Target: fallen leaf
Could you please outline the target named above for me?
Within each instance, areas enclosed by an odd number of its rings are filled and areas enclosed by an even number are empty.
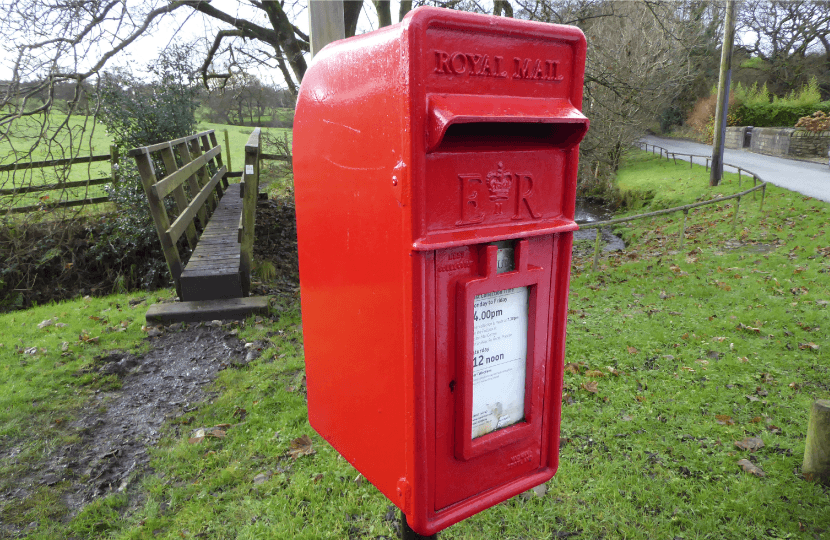
[[[749,422],[754,423],[759,423],[763,421],[764,420],[763,417],[759,416],[756,416]]]
[[[324,474],[320,473],[313,477],[313,483],[317,483],[323,479],[324,478]]]
[[[223,438],[226,436],[226,432],[220,429],[214,429],[208,432],[204,435],[209,436],[215,438]]]
[[[567,372],[575,374],[579,374],[580,372],[580,367],[577,363],[567,362],[564,367],[564,371]]]
[[[799,345],[799,349],[804,350],[809,349],[814,351],[819,349],[819,345],[813,342],[810,342],[806,343],[800,343]]]
[[[587,377],[592,377],[601,378],[607,376],[602,372],[598,370],[590,370],[585,373],[586,378]]]
[[[564,394],[562,400],[563,398],[563,402],[569,405],[570,405],[576,402],[574,400],[570,394]]]
[[[647,399],[643,396],[638,396],[640,395],[636,396],[635,395],[635,399],[639,402],[643,402]]]
[[[624,373],[616,369],[611,366],[607,366],[607,369],[612,375],[617,376],[623,375]]]
[[[746,399],[751,402],[756,402],[760,401],[758,397],[751,395],[745,395]]]
[[[635,347],[629,346],[627,348],[628,353],[633,355],[638,353],[639,352]]]
[[[313,448],[311,439],[307,434],[302,436],[291,441],[288,455],[294,459],[304,456],[316,454],[316,452]]]
[[[723,425],[734,425],[735,423],[731,416],[727,415],[716,415],[715,418],[717,423]]]
[[[581,388],[590,393],[598,393],[598,383],[595,381],[589,381],[581,384]]]
[[[744,450],[749,450],[751,453],[765,446],[763,440],[758,437],[748,437],[740,441],[734,443],[737,448]]]
[[[692,372],[692,373],[696,371],[692,368],[684,366],[680,366],[682,367],[680,369],[685,371]]]
[[[757,477],[763,478],[765,475],[764,471],[759,467],[754,464],[750,461],[746,459],[740,459],[737,464],[742,467],[743,470]]]
[[[623,415],[621,418],[622,421],[628,422],[633,420],[633,417],[629,415]]]
[[[717,337],[712,338],[714,342],[715,341],[718,342],[722,342],[726,340],[726,337],[719,336]]]

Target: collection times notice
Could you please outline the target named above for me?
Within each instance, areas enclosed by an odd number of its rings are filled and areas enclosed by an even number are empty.
[[[474,296],[474,351],[473,360],[472,439],[476,438],[521,421],[524,416],[528,321],[528,287],[518,287]]]

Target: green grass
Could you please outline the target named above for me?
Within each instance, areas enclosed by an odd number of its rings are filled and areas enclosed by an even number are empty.
[[[227,160],[224,130],[227,130],[231,149],[231,168],[228,169],[234,171],[243,171],[245,154],[244,148],[250,135],[255,128],[244,126],[236,126],[221,124],[217,124],[206,122],[200,122],[197,127],[201,131],[212,129],[216,131],[217,141],[222,147],[223,151],[223,159]],[[291,130],[283,128],[262,128],[263,133],[279,134],[286,133],[291,134]],[[263,148],[263,152],[269,153],[268,148]]]
[[[677,250],[681,215],[636,221],[620,231],[633,244],[622,254],[603,258],[596,272],[587,258],[574,260],[570,297],[560,469],[543,496],[528,494],[502,503],[440,533],[441,539],[505,539],[594,538],[815,538],[830,533],[830,493],[800,478],[808,411],[813,399],[830,397],[830,369],[824,336],[829,325],[830,239],[825,234],[830,208],[824,203],[769,186],[763,211],[751,196],[742,200],[736,232],[732,233],[734,201],[690,211],[684,248]],[[211,390],[213,397],[166,431],[166,435],[152,451],[154,472],[137,485],[143,498],[122,494],[97,501],[68,523],[60,522],[59,502],[50,491],[39,492],[24,511],[39,523],[30,538],[67,537],[133,539],[168,538],[394,538],[392,524],[384,519],[390,503],[309,428],[303,388],[302,337],[298,298],[288,298],[277,308],[278,322],[249,320],[239,331],[248,342],[268,336],[272,343],[258,360],[243,369],[223,370]],[[102,332],[123,317],[125,297],[115,296],[88,304],[78,301],[0,317],[0,342],[4,343],[0,411],[16,407],[2,418],[3,442],[35,432],[50,418],[79,403],[96,382],[71,378],[95,350],[126,347],[141,334],[135,317],[123,333]],[[678,166],[636,153],[620,175],[620,189],[644,211],[737,191],[736,183],[708,189],[708,174],[700,167]],[[189,443],[191,428],[231,423],[224,438]],[[42,319],[65,313],[78,321],[64,334],[35,327]],[[292,458],[292,441],[310,435],[315,454]],[[76,364],[64,366],[52,350],[63,341],[70,341]],[[98,344],[81,344],[71,338],[83,330],[102,329]],[[752,453],[734,445],[750,435],[760,437],[766,446]],[[737,461],[750,458],[766,473],[763,478],[744,473]],[[29,358],[12,351],[25,344],[43,346],[48,352]],[[47,442],[28,441],[32,461]],[[107,317],[105,325],[85,315]]]
[[[69,116],[59,113],[22,118],[14,124],[12,136],[0,139],[0,165],[12,163],[61,159],[69,155],[70,148],[74,155],[83,156],[109,154],[112,141],[103,124],[96,124],[92,117]],[[110,161],[87,164],[74,164],[67,170],[62,167],[50,167],[14,172],[0,172],[0,189],[33,186],[111,177],[112,173]],[[105,184],[57,191],[17,195],[12,202],[9,196],[0,196],[0,204],[19,207],[53,202],[106,196]],[[199,131],[216,130],[217,141],[222,147],[222,157],[228,161],[223,130],[228,130],[231,154],[229,171],[241,171],[244,164],[244,146],[254,128],[201,122],[196,126]],[[291,130],[280,128],[263,128],[264,132],[277,134],[287,132],[290,137]]]

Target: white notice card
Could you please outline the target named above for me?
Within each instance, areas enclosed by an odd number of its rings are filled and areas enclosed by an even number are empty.
[[[528,322],[528,287],[520,287],[474,296],[474,346],[473,371],[472,439],[521,421],[524,417]]]

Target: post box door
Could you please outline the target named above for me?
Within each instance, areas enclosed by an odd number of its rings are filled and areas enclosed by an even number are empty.
[[[547,466],[546,426],[543,420],[546,373],[549,355],[548,333],[556,235],[546,235],[512,242],[514,266],[512,270],[499,272],[498,246],[482,244],[439,250],[435,252],[436,316],[436,390],[435,507],[436,511]]]

